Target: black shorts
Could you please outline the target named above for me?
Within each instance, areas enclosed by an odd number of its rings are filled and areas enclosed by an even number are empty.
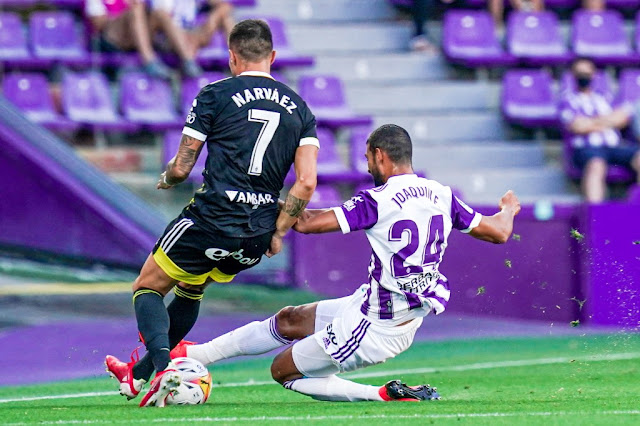
[[[632,160],[638,151],[639,148],[635,146],[623,145],[624,146],[610,147],[587,147],[575,149],[573,155],[573,161],[576,166],[581,169],[593,158],[601,158],[611,165],[619,165],[631,168]]]
[[[207,230],[199,224],[199,220],[183,213],[168,225],[164,233],[159,239],[152,252],[156,262],[167,275],[176,280],[191,284],[203,284],[210,278],[217,282],[230,282],[240,271],[253,267],[259,263],[262,256],[270,246],[272,232],[250,237],[234,238]]]

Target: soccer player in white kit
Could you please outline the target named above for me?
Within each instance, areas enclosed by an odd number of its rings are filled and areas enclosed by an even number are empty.
[[[340,378],[335,375],[383,362],[398,355],[410,347],[417,329],[428,314],[441,314],[445,309],[450,297],[449,283],[438,269],[453,227],[476,238],[495,243],[506,243],[512,231],[514,218],[520,210],[519,201],[512,191],[507,192],[499,202],[500,211],[492,216],[482,216],[453,195],[450,188],[414,174],[411,163],[412,147],[410,136],[403,128],[395,125],[383,125],[371,134],[367,142],[366,156],[376,187],[359,193],[340,207],[329,209],[307,209],[294,227],[298,232],[311,233],[365,231],[372,249],[368,284],[364,284],[351,296],[294,307],[286,307],[267,320],[253,322],[202,345],[181,344],[172,351],[172,356],[188,356],[207,364],[230,357],[264,353],[299,340],[274,358],[271,370],[273,378],[286,388],[321,400],[340,401],[360,401],[421,400],[440,399],[436,390],[428,385],[410,388],[396,379],[381,387],[360,384]]]

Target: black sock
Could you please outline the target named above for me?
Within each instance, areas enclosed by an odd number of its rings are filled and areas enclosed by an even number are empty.
[[[141,334],[155,370],[160,371],[164,371],[170,361],[169,350],[169,316],[163,301],[163,296],[157,291],[145,288],[140,288],[133,295],[135,312],[139,330]]]
[[[191,290],[176,286],[174,289],[175,297],[169,305],[167,309],[170,321],[169,334],[169,347],[173,348],[186,336],[196,322],[199,313],[200,301],[203,296],[202,291]],[[154,367],[150,353],[148,353],[134,365],[133,370],[134,378],[139,379],[143,379],[148,381],[154,371]]]
[[[177,285],[174,289],[175,296],[173,300],[169,305],[167,309],[170,318],[169,341],[171,348],[175,347],[188,333],[192,328],[198,318],[200,303],[204,293],[200,290],[185,289]]]

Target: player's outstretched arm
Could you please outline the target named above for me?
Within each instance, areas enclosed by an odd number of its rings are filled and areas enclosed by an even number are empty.
[[[183,134],[177,154],[171,159],[167,165],[166,169],[161,175],[156,187],[159,189],[167,189],[180,183],[186,180],[193,168],[203,146],[204,142],[189,136]]]
[[[317,182],[317,162],[318,148],[313,145],[305,145],[297,148],[294,163],[294,167],[296,175],[296,181],[290,190],[280,209],[276,224],[276,230],[273,235],[270,248],[266,253],[269,258],[280,252],[282,247],[282,238],[296,222],[304,210],[315,190]]]
[[[513,191],[509,190],[500,200],[499,205],[501,211],[491,216],[483,216],[479,225],[470,231],[470,235],[478,239],[498,244],[506,243],[511,235],[513,228],[514,217],[520,212],[520,203],[517,197]]]
[[[298,232],[307,234],[312,233],[321,233],[332,232],[340,230],[340,226],[336,215],[332,209],[305,209],[305,210],[293,228]]]

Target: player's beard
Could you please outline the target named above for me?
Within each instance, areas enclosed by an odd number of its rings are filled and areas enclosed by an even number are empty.
[[[375,167],[374,166],[370,172],[372,176],[374,181],[374,185],[377,187],[382,185],[385,183],[383,179],[383,177],[379,170]]]

